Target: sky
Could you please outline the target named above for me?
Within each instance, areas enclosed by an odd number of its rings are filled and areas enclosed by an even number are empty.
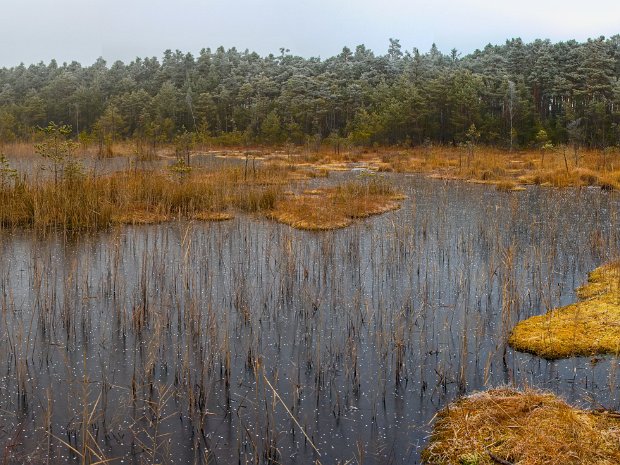
[[[49,61],[54,57],[59,63],[76,61],[89,66],[100,56],[112,63],[117,60],[128,62],[138,57],[161,57],[165,49],[179,50],[197,55],[202,48],[233,47],[255,51],[262,55],[277,54],[282,46],[297,56],[326,58],[338,54],[344,46],[354,47],[362,43],[379,55],[386,52],[390,37],[399,39],[403,49],[428,51],[433,43],[446,53],[455,48],[464,55],[489,44],[503,44],[508,38],[521,37],[525,42],[539,38],[559,41],[620,34],[620,0],[386,0],[91,0],[0,0],[0,68]]]

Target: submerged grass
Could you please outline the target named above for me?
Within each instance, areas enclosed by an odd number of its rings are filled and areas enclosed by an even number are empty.
[[[332,188],[318,189],[297,194],[292,194],[277,201],[269,216],[278,221],[299,229],[312,230],[328,230],[342,228],[350,225],[355,219],[383,213],[400,208],[399,200],[405,198],[395,190],[384,179],[372,179],[368,181],[354,181]]]
[[[422,454],[423,462],[429,465],[446,465],[450,464],[473,465],[509,464],[520,465],[585,465],[590,464],[603,465],[620,463],[620,416],[616,413],[585,411],[572,407],[553,394],[530,389],[523,392],[507,388],[501,388],[474,394],[454,402],[438,414],[429,445]]]
[[[533,353],[542,357],[552,359],[577,355],[590,355],[606,353],[620,354],[620,262],[614,262],[595,269],[589,276],[586,284],[578,289],[579,302],[553,310],[544,315],[532,317],[517,324],[510,337],[509,343],[514,349]]]

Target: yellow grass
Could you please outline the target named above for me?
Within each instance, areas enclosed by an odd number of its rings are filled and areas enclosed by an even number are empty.
[[[383,181],[373,180],[369,182],[352,182],[335,188],[310,190],[299,194],[290,195],[277,201],[274,208],[269,214],[271,218],[298,229],[313,230],[328,230],[342,228],[348,226],[357,218],[363,218],[400,208],[399,200],[403,199],[402,195],[396,192]]]
[[[132,209],[113,214],[110,220],[114,223],[140,225],[161,223],[169,220],[169,216],[160,213],[148,211],[146,208],[133,207]]]
[[[520,191],[525,190],[525,188],[516,184],[514,181],[508,180],[504,180],[506,181],[499,181],[495,183],[496,188],[498,191],[507,192]]]
[[[557,147],[543,154],[540,150],[530,149],[511,152],[493,147],[479,146],[475,148],[471,157],[467,150],[459,147],[435,145],[429,147],[399,148],[383,147],[372,150],[353,148],[336,153],[327,146],[318,151],[304,151],[298,148],[289,153],[263,147],[245,148],[241,147],[212,150],[205,146],[195,148],[195,153],[217,153],[218,157],[244,159],[249,152],[250,166],[257,160],[263,164],[295,165],[321,175],[329,171],[348,171],[355,166],[373,171],[391,171],[411,173],[421,173],[444,179],[458,179],[497,184],[512,182],[518,185],[534,184],[557,187],[580,186],[597,186],[609,190],[620,189],[620,149],[610,150],[580,149],[576,157],[571,147]],[[29,158],[38,159],[30,143],[12,143],[3,145],[2,150],[10,159]],[[111,150],[114,155],[135,156],[138,149],[135,141],[116,142]],[[175,159],[175,150],[173,145],[159,145],[150,158]],[[85,147],[81,147],[78,154],[95,158],[97,151],[96,143]]]
[[[430,465],[496,465],[501,462],[517,465],[610,465],[620,463],[620,414],[579,410],[572,407],[553,394],[530,389],[523,392],[507,388],[501,388],[475,394],[458,400],[441,411],[437,416],[430,442],[422,455],[423,463]]]
[[[550,359],[580,355],[590,355],[608,353],[620,355],[620,261],[598,267],[589,275],[588,282],[578,290],[579,302],[560,308],[552,310],[543,315],[532,317],[517,324],[513,330],[508,343],[517,350],[529,352]]]

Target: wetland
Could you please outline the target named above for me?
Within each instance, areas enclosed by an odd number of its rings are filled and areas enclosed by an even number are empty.
[[[218,208],[156,211],[167,221],[117,221],[76,234],[64,229],[7,224],[0,232],[0,331],[3,342],[0,346],[0,433],[4,463],[293,463],[420,464],[438,412],[463,395],[499,387],[544,389],[583,409],[620,409],[617,353],[549,360],[510,348],[508,341],[517,322],[575,302],[591,271],[618,256],[618,193],[589,187],[555,189],[529,185],[522,192],[500,191],[491,186],[399,173],[362,174],[343,170],[324,176],[305,176],[287,192],[271,182],[252,185],[262,198],[265,190],[278,189],[265,208],[238,208],[247,193],[228,183]],[[371,214],[349,214],[341,230],[305,231],[271,219],[276,202],[302,198],[303,209],[323,209],[324,198],[349,190],[359,199],[358,185],[389,195],[389,208],[366,207]],[[226,221],[200,221],[200,212],[230,213]],[[110,218],[125,212],[109,209]]]

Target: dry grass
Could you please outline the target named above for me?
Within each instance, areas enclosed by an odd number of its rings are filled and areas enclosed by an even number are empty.
[[[620,188],[620,155],[617,151],[579,150],[576,158],[571,148],[561,148],[545,153],[544,160],[540,150],[528,150],[513,152],[487,147],[477,147],[471,157],[464,148],[433,146],[408,149],[398,149],[382,148],[372,152],[362,151],[343,152],[336,154],[328,150],[294,157],[295,161],[303,166],[318,167],[334,171],[351,169],[351,164],[354,163],[374,171],[387,171],[424,173],[440,179],[459,179],[500,185],[510,182],[519,185],[533,184],[557,187],[580,186],[596,186],[611,190]]]
[[[29,227],[40,230],[53,229],[63,229],[75,231],[101,229],[115,223],[146,224],[161,222],[176,218],[187,218],[211,221],[219,221],[230,218],[233,210],[251,213],[263,213],[272,209],[277,199],[283,195],[283,186],[292,181],[288,170],[272,167],[268,169],[258,169],[250,176],[246,176],[243,170],[238,168],[225,168],[214,171],[198,171],[180,176],[169,172],[122,172],[100,177],[86,176],[60,182],[56,186],[53,181],[35,184],[21,183],[0,188],[0,228]],[[294,173],[296,179],[300,173]]]
[[[524,187],[518,185],[514,182],[509,180],[504,180],[506,181],[499,181],[495,184],[497,191],[508,192],[521,191],[525,189]]]
[[[328,230],[342,228],[350,225],[355,219],[383,213],[400,208],[399,200],[403,199],[402,195],[395,191],[388,183],[383,180],[372,179],[366,182],[361,181],[351,182],[335,188],[323,189],[317,189],[287,196],[276,202],[275,207],[269,214],[271,218],[299,229],[312,230]]]
[[[620,354],[620,261],[598,267],[589,275],[588,282],[578,290],[579,302],[553,310],[543,315],[533,317],[516,324],[508,343],[517,350],[529,352],[550,359],[579,355],[589,355],[605,353]]]
[[[164,214],[150,211],[146,208],[141,208],[135,205],[132,209],[128,209],[124,211],[112,214],[110,219],[112,223],[139,225],[163,223],[164,222],[169,221],[170,217]]]
[[[134,171],[118,172],[103,176],[82,175],[56,184],[52,181],[37,183],[21,183],[6,185],[0,188],[0,228],[29,227],[40,230],[63,229],[75,231],[100,229],[115,224],[153,224],[181,218],[208,221],[221,221],[233,218],[235,212],[262,214],[300,229],[326,230],[348,226],[356,218],[362,218],[399,208],[401,196],[384,180],[369,178],[363,181],[348,183],[341,186],[298,195],[286,192],[295,182],[317,176],[315,172],[302,169],[294,165],[275,161],[246,171],[245,167],[223,167],[213,170],[194,170],[190,172],[177,173],[169,171]]]
[[[497,148],[481,146],[474,149],[473,156],[462,147],[434,145],[426,147],[404,148],[383,147],[372,150],[354,148],[336,153],[328,147],[323,147],[318,151],[304,151],[298,148],[290,152],[279,151],[263,147],[231,147],[214,150],[207,146],[195,147],[197,153],[210,153],[225,158],[255,161],[260,159],[263,164],[293,165],[323,175],[329,171],[348,171],[355,167],[379,172],[386,171],[427,174],[442,179],[459,179],[500,185],[510,181],[518,185],[534,184],[553,187],[584,186],[597,186],[609,190],[620,189],[620,149],[597,150],[593,149],[580,149],[576,155],[571,147],[558,147],[543,154],[540,150],[532,149],[510,152]],[[12,143],[3,145],[2,151],[12,160],[37,158],[30,143]],[[112,155],[135,156],[140,150],[135,141],[116,142],[111,150]],[[152,149],[151,158],[176,159],[173,145],[159,145],[156,150]],[[96,143],[79,149],[79,154],[88,157],[97,157]]]
[[[198,212],[192,215],[192,219],[203,221],[225,221],[233,219],[234,217],[233,213],[223,212]]]
[[[573,408],[553,394],[534,390],[519,391],[507,388],[500,388],[462,398],[447,407],[438,414],[429,445],[422,454],[423,462],[430,465],[495,465],[499,463],[519,465],[608,465],[620,463],[620,414],[586,411]]]

